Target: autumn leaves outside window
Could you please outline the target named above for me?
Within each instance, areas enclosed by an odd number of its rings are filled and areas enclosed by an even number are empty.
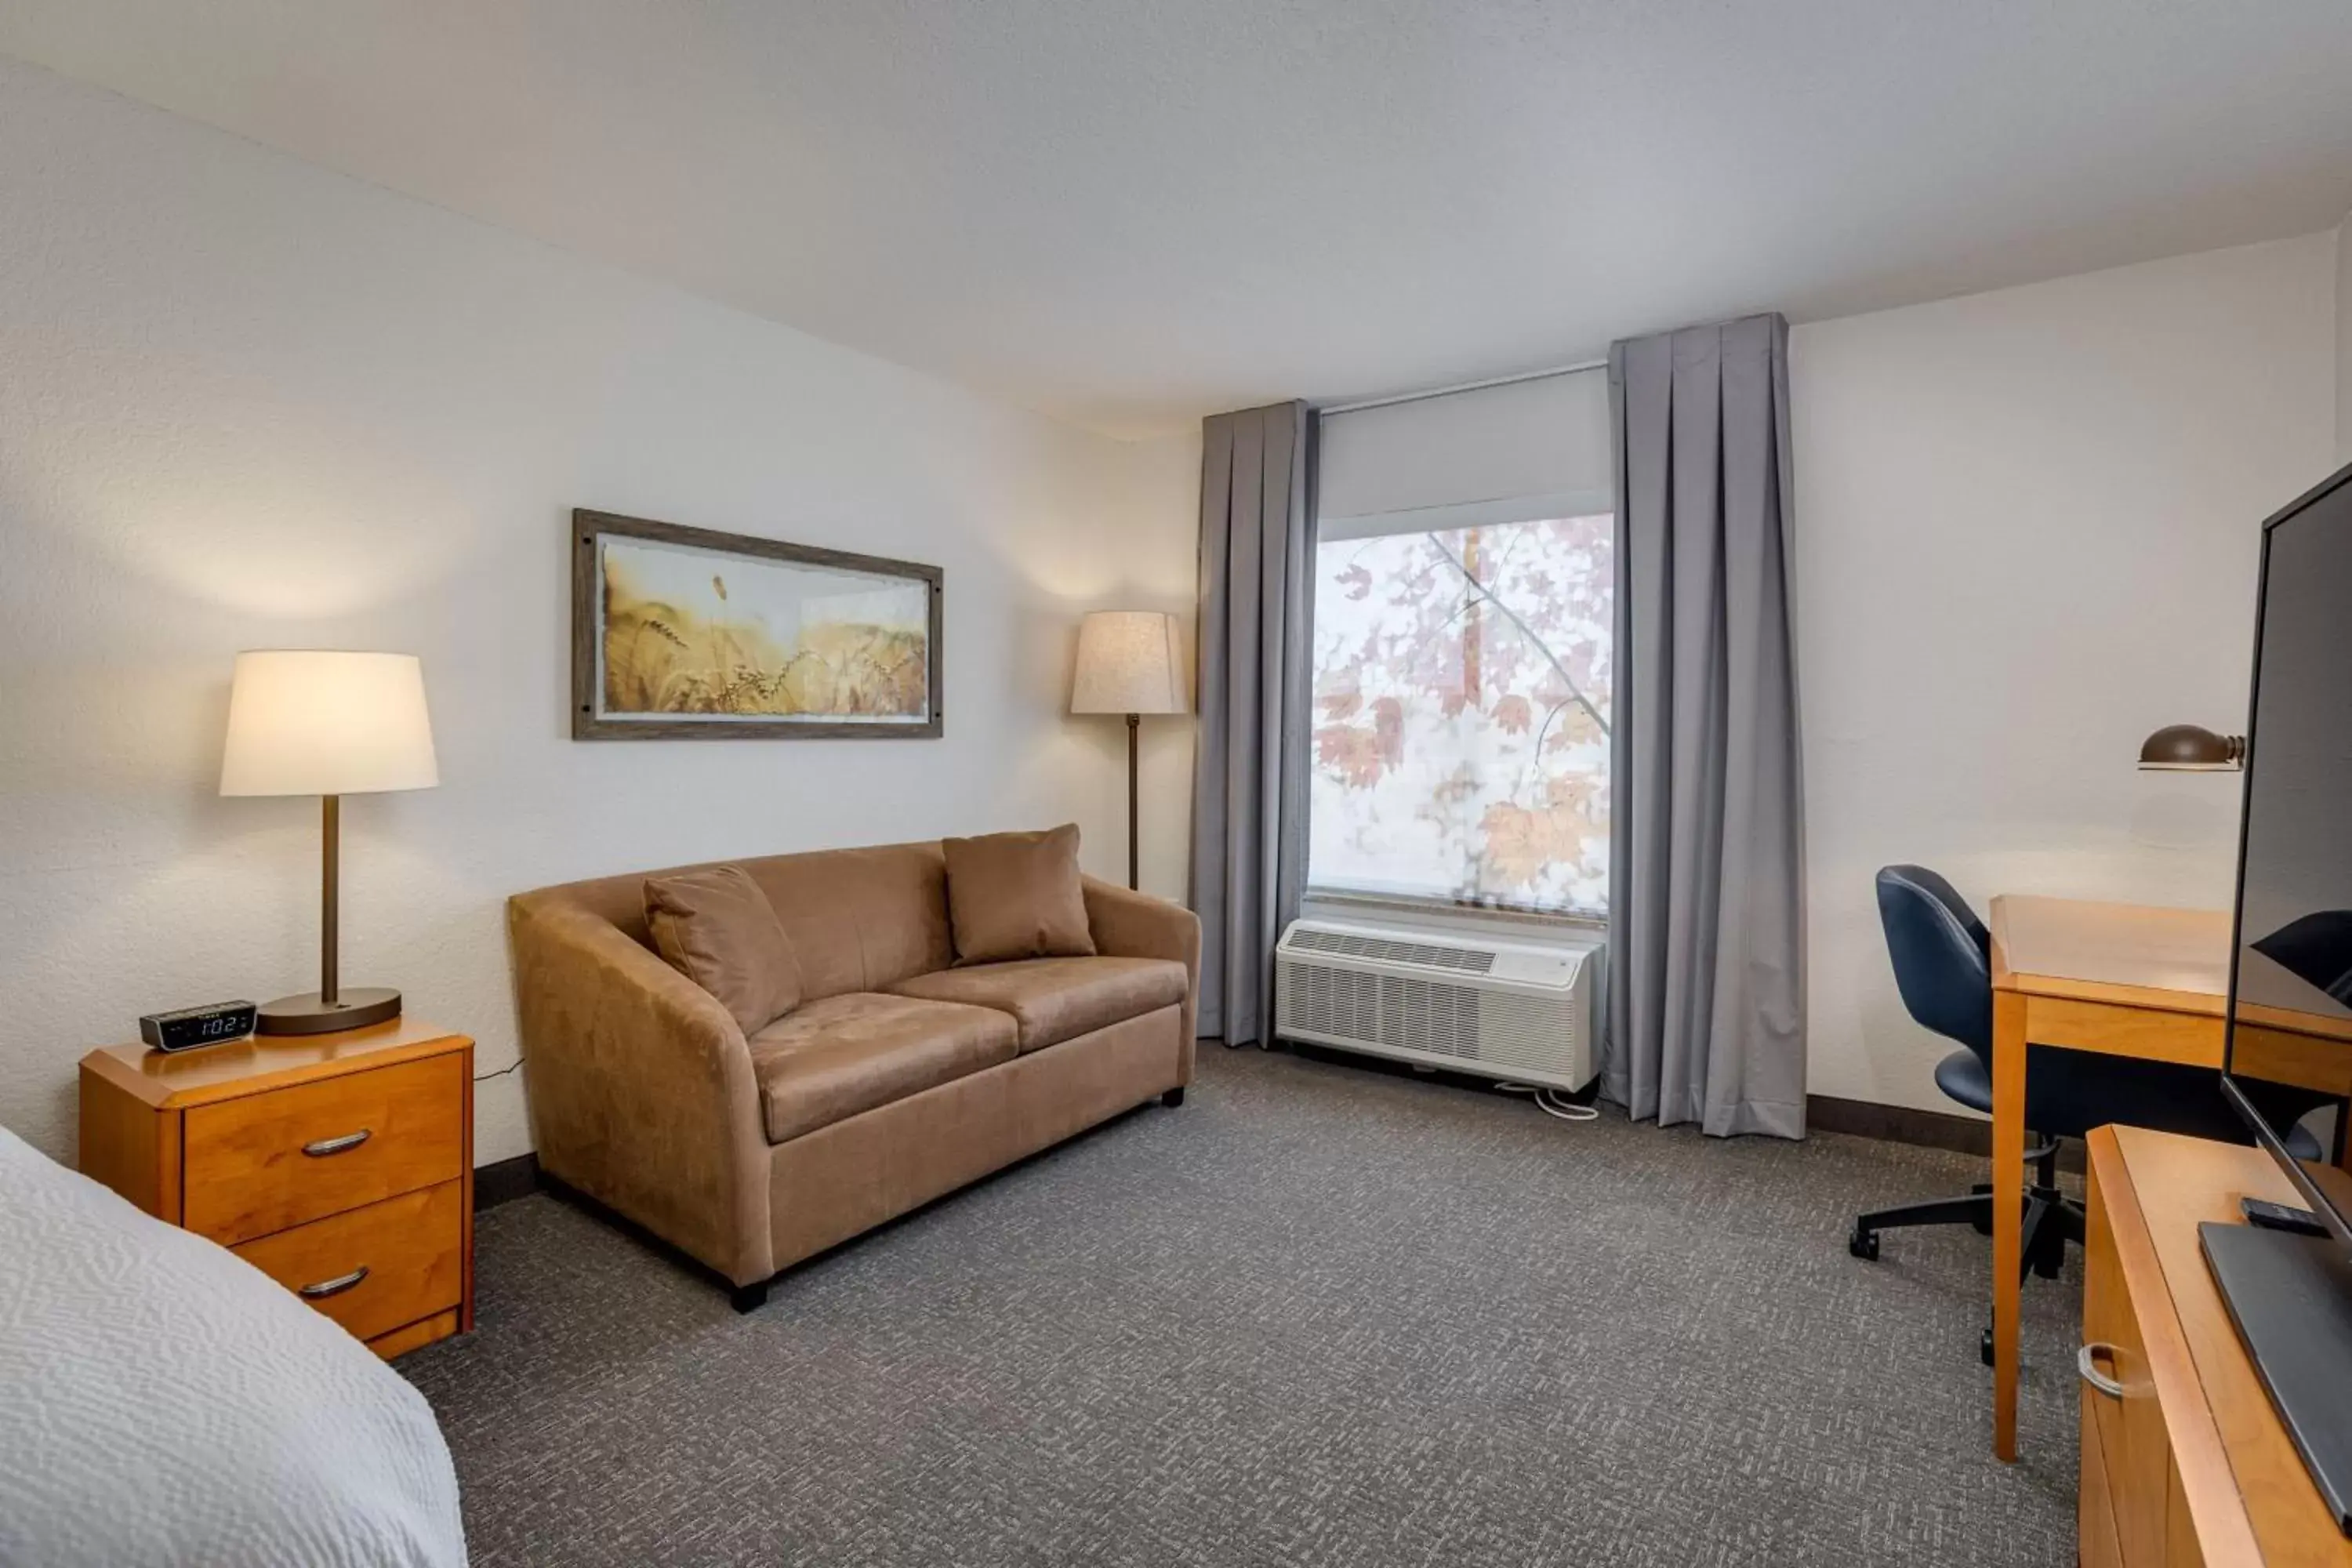
[[[1339,540],[1318,546],[1314,612],[1314,741],[1308,878],[1312,887],[1561,912],[1603,915],[1607,906],[1614,518],[1598,514]]]

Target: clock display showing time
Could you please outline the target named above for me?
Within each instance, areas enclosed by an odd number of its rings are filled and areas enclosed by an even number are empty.
[[[251,1001],[238,1000],[142,1016],[140,1021],[142,1040],[155,1049],[167,1052],[217,1044],[243,1037],[253,1033],[257,1016],[257,1005]]]

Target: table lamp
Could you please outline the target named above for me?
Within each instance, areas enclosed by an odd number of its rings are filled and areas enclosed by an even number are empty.
[[[321,983],[318,992],[278,998],[260,1006],[257,1028],[263,1035],[299,1036],[360,1027],[399,1016],[400,992],[384,987],[341,988],[338,973],[340,797],[344,795],[434,787],[438,780],[419,658],[404,654],[303,650],[241,652],[236,661],[220,786],[223,796],[316,795],[322,802]]]
[[[2196,725],[2170,725],[2156,731],[2143,743],[2137,767],[2147,771],[2236,771],[2242,768],[2245,747],[2244,737],[2221,735]]]
[[[1129,800],[1129,879],[1130,889],[1138,887],[1138,736],[1140,715],[1181,714],[1188,710],[1181,656],[1181,634],[1176,617],[1160,612],[1107,611],[1087,614],[1081,624],[1070,709],[1073,715],[1125,714],[1128,727]]]

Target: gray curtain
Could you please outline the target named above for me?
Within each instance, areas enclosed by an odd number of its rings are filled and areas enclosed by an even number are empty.
[[[1192,844],[1192,902],[1204,927],[1198,1032],[1233,1044],[1272,1044],[1273,949],[1285,924],[1297,914],[1304,875],[1310,666],[1312,416],[1302,402],[1214,416],[1204,421],[1198,638],[1198,731]]]
[[[1602,1092],[1638,1118],[1699,1122],[1706,1133],[1803,1136],[1805,1086],[1803,885],[1800,755],[1790,602],[1791,483],[1786,321],[1771,314],[1616,343],[1609,369],[1619,484],[1609,1026]]]

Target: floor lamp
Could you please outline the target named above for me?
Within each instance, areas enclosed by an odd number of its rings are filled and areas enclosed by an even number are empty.
[[[1080,627],[1070,710],[1075,715],[1124,714],[1128,724],[1129,885],[1133,889],[1139,885],[1138,787],[1138,736],[1140,716],[1188,712],[1179,625],[1174,616],[1158,612],[1107,611],[1087,614]]]
[[[381,1024],[401,1015],[401,994],[394,988],[341,986],[339,973],[340,797],[343,795],[433,787],[438,776],[418,658],[402,654],[309,650],[242,652],[236,661],[220,786],[222,795],[318,795],[321,801],[320,987],[317,992],[276,999],[259,1007],[257,1031],[261,1035],[310,1035]]]

